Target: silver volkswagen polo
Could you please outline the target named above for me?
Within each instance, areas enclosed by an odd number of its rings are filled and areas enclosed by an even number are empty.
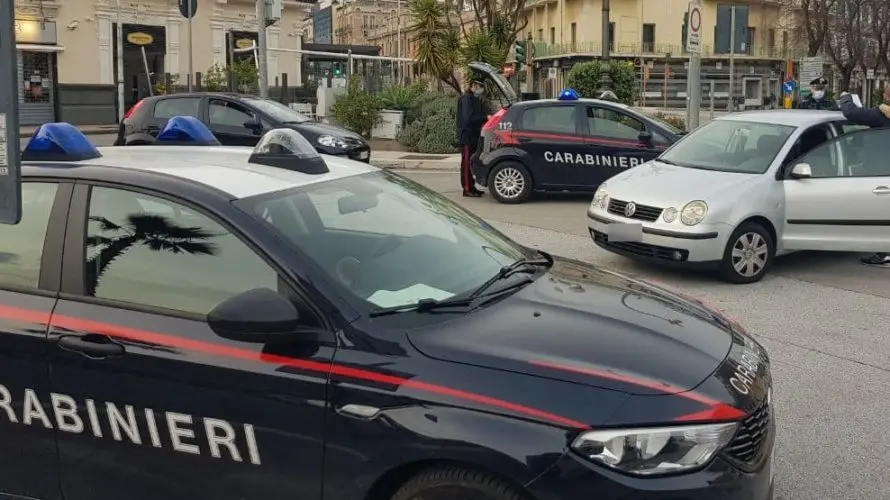
[[[597,190],[588,211],[588,224],[593,241],[602,248],[628,257],[718,270],[723,279],[735,283],[749,283],[761,280],[775,257],[798,250],[890,252],[890,129],[869,129],[848,123],[839,111],[778,110],[735,113],[709,122],[680,140],[656,159],[612,177]]]

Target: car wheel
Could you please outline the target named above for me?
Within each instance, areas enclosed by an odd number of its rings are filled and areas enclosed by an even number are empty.
[[[516,204],[521,203],[529,197],[532,189],[532,179],[527,169],[522,164],[515,162],[504,162],[495,166],[488,176],[488,185],[489,191],[498,202],[508,204]]]
[[[770,233],[761,224],[754,222],[745,222],[734,230],[727,243],[720,269],[722,277],[729,282],[740,284],[752,283],[761,280],[772,263],[775,253],[775,243]]]
[[[527,497],[507,482],[486,473],[457,467],[440,467],[423,471],[411,479],[398,490],[391,500],[525,500]]]

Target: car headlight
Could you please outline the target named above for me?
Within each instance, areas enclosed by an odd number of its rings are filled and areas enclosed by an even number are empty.
[[[572,443],[572,449],[582,456],[594,462],[625,473],[640,476],[650,476],[688,471],[705,465],[730,441],[738,428],[736,423],[713,424],[654,428],[598,430],[583,433]]]
[[[664,209],[662,217],[665,222],[668,223],[675,221],[678,215],[678,209],[671,207]]]
[[[591,208],[596,207],[604,207],[604,201],[608,199],[608,194],[606,190],[606,184],[602,183],[596,191],[594,195],[593,199],[591,203]]]
[[[338,148],[346,148],[347,146],[346,142],[340,138],[328,135],[321,135],[317,140],[318,143],[324,146]]]
[[[681,221],[684,225],[693,226],[699,224],[707,214],[708,208],[707,204],[703,201],[698,200],[696,201],[692,201],[685,205],[681,211],[680,216]]]

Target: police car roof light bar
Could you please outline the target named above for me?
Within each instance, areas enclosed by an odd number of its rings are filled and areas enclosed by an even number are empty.
[[[558,96],[558,100],[579,100],[579,94],[573,88],[567,88],[562,90]]]
[[[22,161],[50,161],[73,162],[98,158],[103,156],[93,143],[79,129],[67,122],[43,123],[35,132],[26,145],[21,154]]]
[[[326,163],[304,136],[295,130],[282,128],[270,130],[259,141],[248,159],[248,163],[268,166],[296,171],[306,174],[315,175],[324,174],[330,171]]]
[[[190,116],[174,116],[169,119],[164,127],[159,133],[155,141],[156,145],[202,146],[219,146],[221,144],[211,131],[197,118]]]

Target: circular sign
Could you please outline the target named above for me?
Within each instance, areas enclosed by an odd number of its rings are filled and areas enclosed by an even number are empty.
[[[236,40],[235,45],[238,48],[242,49],[251,48],[255,46],[254,40],[245,38],[240,39]]]
[[[701,24],[701,15],[700,8],[694,6],[690,15],[690,25],[691,31],[695,33],[699,32]]]
[[[127,35],[127,41],[132,44],[140,46],[145,46],[150,44],[154,41],[152,36],[148,33],[136,32]]]

